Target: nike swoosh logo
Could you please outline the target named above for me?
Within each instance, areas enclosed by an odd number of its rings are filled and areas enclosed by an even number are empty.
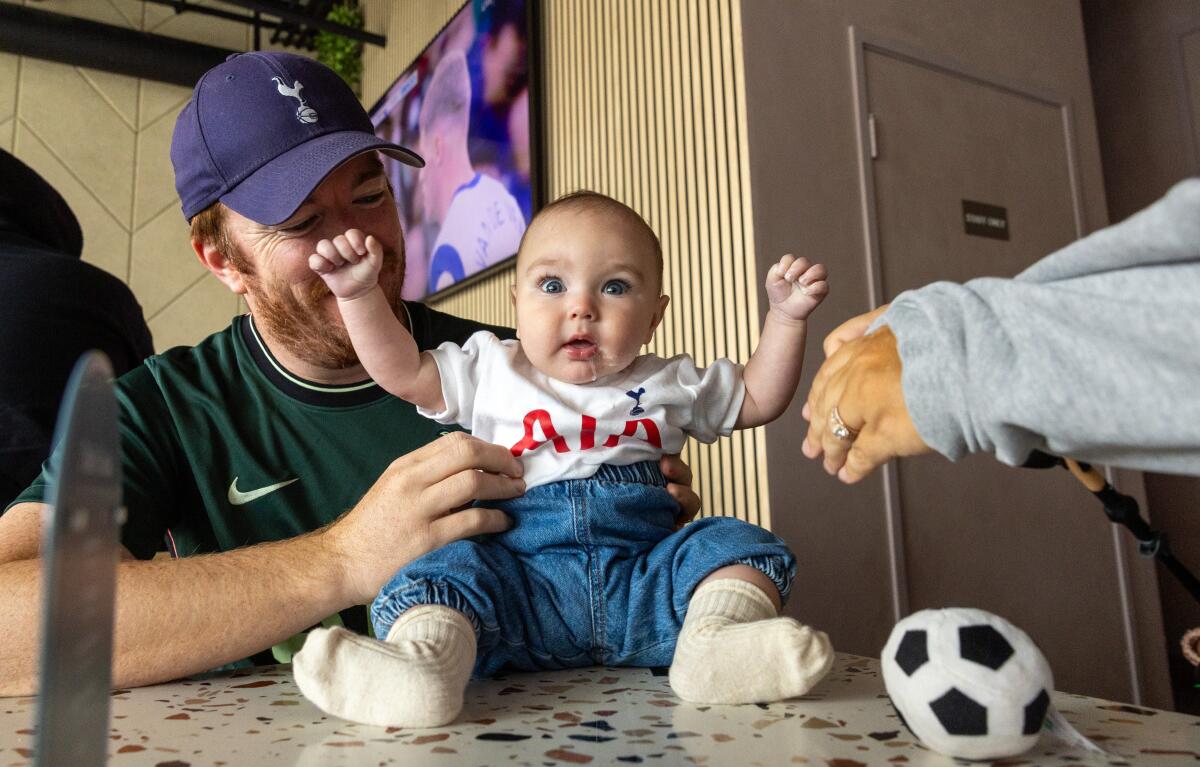
[[[236,476],[228,489],[228,500],[233,505],[242,505],[267,495],[286,486],[298,481],[298,477],[254,490],[244,492],[238,490],[237,485],[238,478]]]

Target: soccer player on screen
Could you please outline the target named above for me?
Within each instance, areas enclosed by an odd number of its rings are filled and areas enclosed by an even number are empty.
[[[473,165],[468,151],[471,93],[470,79],[465,56],[460,51],[450,51],[438,62],[423,98],[418,120],[419,129],[418,150],[427,162],[417,185],[426,216],[439,225],[438,234],[430,253],[427,292],[434,292],[515,254],[525,229],[525,220],[516,200],[500,182],[477,171]]]

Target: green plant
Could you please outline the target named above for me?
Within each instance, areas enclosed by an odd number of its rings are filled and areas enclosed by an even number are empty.
[[[361,79],[363,68],[362,53],[363,43],[333,32],[321,31],[315,36],[316,58],[341,76],[357,95],[361,93]],[[362,29],[364,25],[364,17],[356,2],[348,1],[335,6],[327,13],[326,20],[357,29]]]

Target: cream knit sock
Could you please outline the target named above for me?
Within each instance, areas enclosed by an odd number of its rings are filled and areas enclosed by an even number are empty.
[[[293,659],[294,677],[303,694],[323,711],[350,721],[383,726],[410,727],[432,727],[450,723],[462,709],[464,693],[476,657],[476,638],[470,622],[462,613],[440,605],[423,605],[405,611],[389,631],[386,643],[336,627],[311,631],[301,651]]]
[[[758,587],[738,579],[727,578],[708,582],[694,592],[678,639],[669,677],[672,688],[681,699],[694,703],[731,704],[779,701],[804,694],[827,673],[833,663],[833,652],[826,633],[812,629],[791,618],[779,617],[769,597]]]

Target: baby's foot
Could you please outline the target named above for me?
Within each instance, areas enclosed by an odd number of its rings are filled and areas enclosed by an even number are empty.
[[[740,580],[721,579],[702,586],[694,595],[678,640],[669,678],[673,689],[680,698],[693,703],[732,704],[779,701],[805,694],[829,671],[833,661],[833,652],[827,635],[786,617],[771,617],[775,611],[770,599],[757,587]]]
[[[476,642],[473,628],[464,615],[448,608],[430,605],[413,608],[405,612],[393,627],[385,643],[340,628],[316,629],[308,635],[304,647],[293,659],[294,678],[304,695],[322,710],[343,719],[373,725],[403,727],[434,727],[452,722],[462,708],[465,688],[475,661]]]

